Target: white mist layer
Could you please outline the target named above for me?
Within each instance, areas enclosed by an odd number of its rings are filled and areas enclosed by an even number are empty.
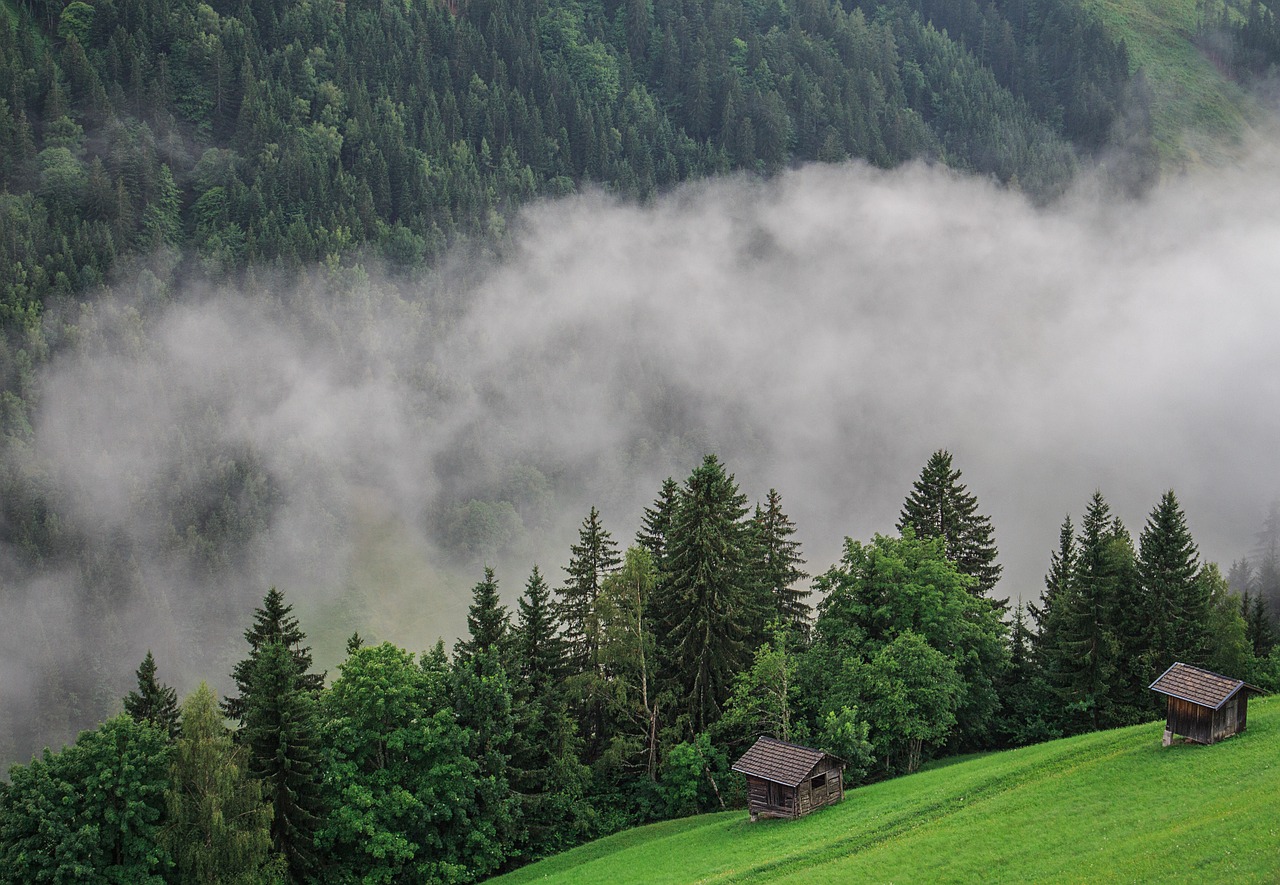
[[[859,165],[808,167],[765,184],[737,179],[692,185],[643,209],[596,194],[536,206],[522,215],[509,256],[461,296],[462,316],[441,317],[444,295],[425,286],[406,301],[375,281],[322,313],[330,329],[229,291],[182,294],[142,317],[125,307],[101,321],[113,344],[55,360],[45,375],[35,443],[71,517],[101,543],[125,538],[139,591],[121,602],[124,642],[104,653],[124,692],[148,646],[183,662],[173,680],[185,692],[201,677],[222,688],[255,603],[274,584],[296,604],[322,663],[333,665],[352,629],[417,649],[459,635],[481,558],[497,563],[505,597],[513,601],[535,561],[556,584],[583,516],[594,503],[624,547],[666,475],[682,480],[708,450],[719,453],[752,501],[776,486],[798,527],[811,572],[823,572],[838,557],[842,538],[893,532],[904,496],[932,451],[945,447],[994,525],[1005,573],[999,595],[1035,598],[1065,514],[1078,517],[1099,488],[1136,538],[1162,491],[1176,489],[1205,558],[1226,563],[1245,554],[1273,496],[1279,424],[1280,186],[1269,155],[1239,168],[1168,182],[1140,204],[1081,197],[1044,210],[987,183],[917,166],[886,173]],[[175,565],[173,527],[147,517],[147,488],[176,486],[193,452],[253,451],[280,490],[268,526],[219,570],[205,574]],[[438,550],[441,513],[516,482],[536,467],[521,536],[461,567]],[[45,636],[73,636],[85,575],[50,574],[10,590],[11,610],[36,611]],[[31,689],[30,662],[16,650],[4,655],[9,698]],[[198,602],[210,619],[183,627],[182,610]]]

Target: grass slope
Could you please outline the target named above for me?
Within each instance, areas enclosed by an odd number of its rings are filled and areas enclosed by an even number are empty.
[[[1087,8],[1092,9],[1115,38],[1125,39],[1133,68],[1142,69],[1154,93],[1153,123],[1163,165],[1170,170],[1200,163],[1220,164],[1238,156],[1246,136],[1261,112],[1257,102],[1242,88],[1227,77],[1192,43],[1198,24],[1197,0],[1083,0]]]
[[[849,791],[842,804],[802,820],[749,823],[744,811],[699,816],[622,832],[496,879],[501,885],[529,882],[586,883],[692,883],[759,882],[816,883],[881,882],[1280,882],[1280,699],[1252,699],[1248,732],[1212,747],[1161,746],[1162,722],[1113,730],[960,761],[906,777]]]

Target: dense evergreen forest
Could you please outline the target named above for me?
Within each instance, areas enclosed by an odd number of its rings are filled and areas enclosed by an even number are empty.
[[[181,458],[119,504],[123,518],[145,520],[173,569],[148,575],[119,527],[93,525],[36,441],[45,370],[57,355],[107,356],[146,349],[163,308],[207,286],[229,285],[366,372],[344,318],[394,308],[395,322],[446,329],[461,311],[447,285],[423,297],[413,283],[476,254],[502,252],[521,205],[594,187],[640,203],[684,181],[728,173],[768,176],[802,162],[941,163],[1051,201],[1081,169],[1105,154],[1116,185],[1137,190],[1154,176],[1141,77],[1133,78],[1127,52],[1072,0],[749,0],[548,0],[427,2],[230,0],[0,0],[0,601],[0,642],[30,650],[13,669],[31,706],[0,696],[0,762],[28,758],[46,740],[98,722],[66,748],[12,768],[0,789],[0,882],[59,881],[91,872],[110,881],[471,881],[625,826],[740,803],[729,761],[760,733],[817,744],[848,759],[850,783],[907,773],[938,754],[1015,745],[1144,719],[1158,710],[1144,686],[1175,658],[1278,686],[1274,623],[1280,599],[1280,515],[1271,514],[1254,553],[1222,574],[1199,558],[1174,494],[1162,497],[1136,542],[1097,494],[1079,521],[1066,520],[1040,602],[1023,607],[1000,602],[994,530],[943,451],[925,466],[892,533],[846,543],[842,559],[812,580],[778,491],[753,506],[715,456],[660,488],[632,545],[617,542],[593,507],[560,568],[504,576],[481,564],[549,497],[552,480],[527,463],[502,463],[485,496],[461,487],[429,529],[476,577],[466,637],[419,653],[352,635],[338,672],[320,673],[282,586],[250,613],[240,565],[263,540],[285,493],[259,450],[220,446],[218,408],[167,430]],[[236,686],[221,700],[205,685],[182,700],[162,680],[173,658],[148,653],[126,698],[112,669],[143,606],[175,628],[156,642],[173,655],[209,641],[197,625],[247,620],[244,655],[207,679]],[[1266,73],[1275,19],[1256,3],[1247,16],[1206,11],[1206,33],[1231,35],[1241,73]],[[84,589],[66,636],[43,629],[53,582]],[[428,424],[451,383],[423,361],[415,420]],[[162,589],[195,574],[222,593],[179,598]],[[359,283],[375,267],[395,293],[378,304]],[[342,520],[318,486],[305,504],[334,524]],[[499,586],[524,582],[515,610],[503,606]],[[675,421],[654,427],[657,447],[676,434]]]
[[[352,634],[337,674],[315,673],[305,632],[280,590],[269,590],[244,634],[248,647],[232,672],[236,692],[220,704],[204,683],[180,705],[148,652],[121,714],[80,735],[73,746],[12,769],[0,792],[0,882],[60,881],[90,871],[104,882],[467,882],[634,824],[742,804],[742,785],[728,765],[760,734],[818,745],[845,758],[849,785],[910,772],[940,753],[1005,747],[1155,718],[1163,702],[1146,685],[1174,660],[1195,662],[1273,688],[1280,686],[1280,658],[1264,596],[1274,599],[1277,547],[1272,517],[1258,570],[1239,562],[1231,571],[1253,589],[1238,597],[1214,564],[1202,562],[1174,492],[1161,496],[1135,542],[1099,492],[1092,495],[1078,524],[1065,519],[1038,604],[1013,608],[983,593],[1001,574],[991,525],[945,451],[932,456],[904,500],[897,533],[846,543],[842,559],[814,579],[815,609],[794,527],[775,489],[753,508],[719,458],[709,454],[683,483],[665,482],[625,551],[591,507],[559,576],[531,568],[514,612],[500,602],[498,574],[487,567],[473,590],[467,632],[449,652],[442,642],[420,655]]]

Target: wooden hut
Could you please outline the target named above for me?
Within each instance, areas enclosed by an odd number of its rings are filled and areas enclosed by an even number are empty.
[[[1181,735],[1195,743],[1210,744],[1245,730],[1247,721],[1247,700],[1249,692],[1266,693],[1253,685],[1177,661],[1148,687],[1166,696],[1168,701],[1164,744],[1168,747],[1174,735]]]
[[[822,751],[762,736],[733,766],[732,770],[746,775],[749,810],[752,821],[762,817],[797,818],[842,799],[844,760]]]

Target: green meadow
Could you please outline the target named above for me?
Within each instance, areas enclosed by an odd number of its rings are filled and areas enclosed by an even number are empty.
[[[1085,735],[1021,749],[961,759],[894,780],[849,790],[841,804],[798,821],[748,821],[745,810],[705,815],[629,830],[492,880],[507,885],[528,882],[587,883],[701,883],[746,882],[831,883],[866,882],[1280,882],[1280,698],[1254,698],[1247,733],[1209,747],[1181,744],[1161,747],[1162,722]]]

